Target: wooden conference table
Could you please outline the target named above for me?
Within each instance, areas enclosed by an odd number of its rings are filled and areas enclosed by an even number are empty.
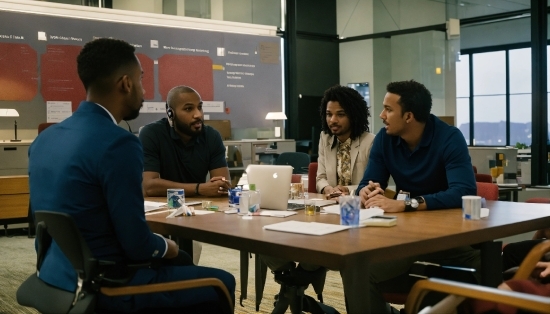
[[[348,303],[349,313],[368,313],[369,264],[376,263],[462,246],[482,243],[493,249],[493,255],[484,255],[484,245],[482,245],[482,269],[494,269],[493,276],[485,280],[485,284],[492,285],[498,284],[499,270],[488,257],[495,257],[495,244],[491,245],[492,240],[548,227],[550,226],[550,205],[512,202],[488,201],[487,206],[490,210],[490,217],[479,220],[463,220],[461,210],[457,209],[396,213],[398,225],[390,228],[370,227],[347,230],[323,236],[313,236],[264,230],[262,226],[287,220],[310,221],[339,224],[339,215],[326,215],[306,216],[302,210],[298,214],[286,218],[264,217],[256,216],[249,220],[244,220],[239,215],[219,213],[189,217],[166,218],[167,213],[145,216],[153,232],[175,236],[181,239],[190,239],[243,251],[275,256],[301,262],[313,263],[332,269],[340,269],[344,290]],[[227,197],[210,199],[222,209],[227,207]],[[165,198],[147,198],[154,201],[165,201]],[[500,245],[496,245],[497,255],[500,251]]]

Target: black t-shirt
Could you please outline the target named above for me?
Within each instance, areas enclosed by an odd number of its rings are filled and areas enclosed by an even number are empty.
[[[167,180],[184,183],[205,183],[207,175],[209,171],[215,169],[228,166],[225,157],[225,147],[218,131],[207,125],[203,125],[203,130],[198,136],[186,144],[181,139],[177,133],[169,125],[167,118],[164,118],[143,127],[139,134],[143,146],[144,156],[144,171],[160,172],[160,177]]]

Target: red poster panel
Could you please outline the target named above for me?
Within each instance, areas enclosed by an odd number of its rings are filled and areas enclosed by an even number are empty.
[[[140,53],[136,53],[136,55],[141,64],[144,73],[142,80],[142,85],[145,90],[144,99],[147,100],[153,100],[155,95],[154,88],[154,64],[153,60],[146,55]]]
[[[85,90],[78,76],[76,59],[82,47],[78,46],[62,45],[48,45],[46,53],[41,56],[41,93],[45,101],[72,101],[72,110],[75,111],[81,101],[85,100],[86,96]]]
[[[0,100],[23,101],[29,101],[34,98],[38,90],[38,83],[37,60],[38,62],[37,52],[27,44],[7,43],[0,43]]]
[[[180,85],[186,85],[195,89],[200,95],[203,101],[210,101],[214,100],[213,83],[213,71],[212,67],[213,63],[211,58],[207,56],[168,55],[165,55],[158,59],[159,73],[159,91],[164,102],[167,94],[171,88]]]

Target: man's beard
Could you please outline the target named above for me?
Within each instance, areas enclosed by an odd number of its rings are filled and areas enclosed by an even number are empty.
[[[190,125],[182,122],[176,119],[174,119],[174,125],[176,130],[186,135],[193,137],[199,135],[204,127],[203,121],[201,119],[202,126],[200,130],[196,130],[192,129]],[[197,121],[194,122],[190,124],[193,124],[197,122]]]
[[[128,115],[123,118],[124,121],[129,121],[135,119],[139,116],[141,107],[140,109],[134,110],[128,114]]]
[[[132,91],[132,99],[135,98],[139,99],[140,104],[139,108],[135,109],[132,109],[132,110],[127,116],[123,117],[124,122],[125,121],[129,121],[135,119],[139,116],[140,112],[141,107],[142,108],[144,100],[143,98],[143,94],[142,96],[138,98],[135,84]]]

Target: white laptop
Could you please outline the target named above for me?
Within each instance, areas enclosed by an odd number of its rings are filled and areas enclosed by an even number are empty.
[[[260,203],[260,209],[287,210],[289,207],[288,201],[289,197],[289,192],[293,168],[291,166],[275,165],[249,165],[246,170],[248,184],[256,184],[256,190],[259,190],[261,198]]]

